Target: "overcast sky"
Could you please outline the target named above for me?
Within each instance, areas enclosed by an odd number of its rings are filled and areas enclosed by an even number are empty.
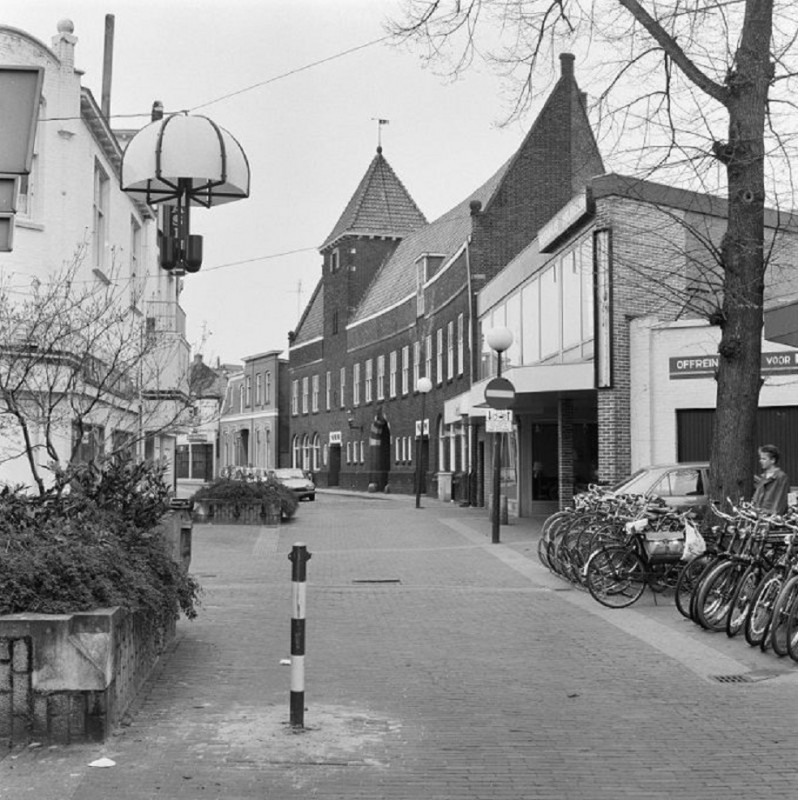
[[[204,235],[204,262],[200,273],[188,276],[181,301],[188,317],[188,337],[194,352],[202,351],[207,361],[239,362],[246,355],[287,347],[287,338],[320,275],[319,247],[336,222],[376,152],[379,117],[391,121],[381,129],[384,155],[430,221],[452,207],[490,176],[518,146],[532,117],[504,129],[498,126],[510,107],[497,76],[474,70],[456,84],[424,68],[418,54],[383,43],[373,44],[313,67],[308,66],[384,37],[383,20],[398,9],[397,0],[167,0],[4,0],[1,20],[50,44],[60,18],[72,19],[77,37],[76,66],[85,72],[83,82],[100,102],[105,14],[116,17],[111,110],[114,128],[146,125],[154,99],[163,101],[166,113],[183,110],[208,116],[238,139],[251,162],[251,198],[192,215],[192,232]]]

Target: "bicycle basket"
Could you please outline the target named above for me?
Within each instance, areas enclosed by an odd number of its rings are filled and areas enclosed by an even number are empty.
[[[684,531],[654,530],[645,530],[644,544],[647,554],[651,560],[680,560],[684,552],[685,542],[685,536]]]

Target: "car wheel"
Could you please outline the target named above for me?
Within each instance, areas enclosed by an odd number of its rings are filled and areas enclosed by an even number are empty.
[[[308,496],[308,499],[311,501],[315,501],[315,494],[312,494]]]

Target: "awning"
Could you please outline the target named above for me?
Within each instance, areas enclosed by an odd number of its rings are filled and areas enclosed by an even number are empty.
[[[764,311],[764,338],[769,341],[776,342],[798,348],[798,299],[780,306]]]

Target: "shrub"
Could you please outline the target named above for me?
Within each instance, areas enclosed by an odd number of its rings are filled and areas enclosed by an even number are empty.
[[[163,482],[163,467],[114,457],[100,467],[89,465],[73,468],[59,475],[56,486],[44,496],[28,496],[20,489],[5,489],[0,492],[0,547],[5,557],[0,561],[0,613],[34,612],[43,613],[64,613],[118,605],[133,611],[147,610],[160,619],[174,619],[181,611],[189,618],[195,618],[200,586],[172,557],[160,522],[168,509],[169,490]]]
[[[258,477],[252,478],[242,476],[237,478],[227,477],[221,477],[202,487],[194,494],[192,499],[196,502],[218,501],[236,504],[260,503],[267,505],[274,502],[279,504],[282,516],[289,519],[295,514],[299,502],[290,490],[272,478],[262,479]]]

